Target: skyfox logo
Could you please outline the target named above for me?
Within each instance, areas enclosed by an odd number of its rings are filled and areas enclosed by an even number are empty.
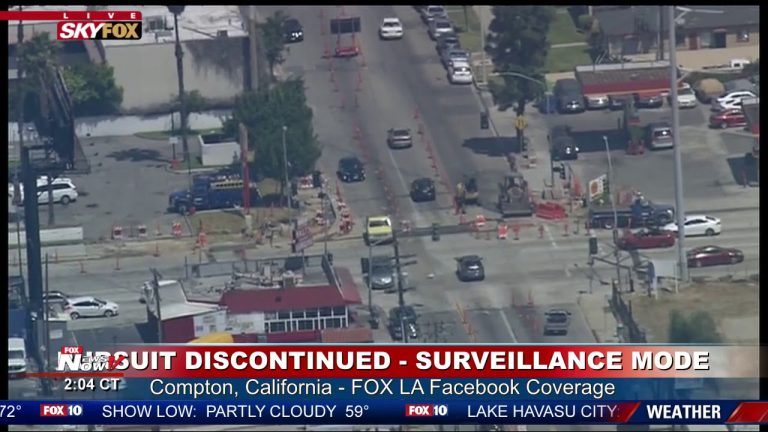
[[[140,40],[142,36],[142,23],[134,21],[110,22],[69,22],[59,22],[57,26],[57,36],[58,40],[88,40],[92,39],[107,40],[119,40],[123,39],[134,40]]]

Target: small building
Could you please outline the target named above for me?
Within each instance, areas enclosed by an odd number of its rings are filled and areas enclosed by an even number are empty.
[[[693,6],[692,9],[706,9],[708,12],[698,12],[694,10],[683,14],[677,25],[676,39],[678,50],[718,49],[751,46],[759,47],[759,22],[760,6],[732,5],[734,6]],[[593,15],[597,20],[606,42],[608,53],[614,56],[624,56],[649,53],[658,50],[659,28],[665,45],[664,52],[668,52],[668,13],[666,7],[656,6],[594,6]],[[675,15],[679,17],[683,12],[677,11]]]
[[[186,343],[194,339],[202,337],[212,333],[223,332],[227,327],[227,316],[226,309],[215,304],[202,302],[192,302],[188,300],[183,285],[181,281],[161,281],[159,292],[160,300],[160,311],[159,318],[162,324],[162,340],[158,336],[152,340],[146,342],[169,343]],[[151,329],[157,329],[158,317],[154,290],[145,290],[144,296],[146,300],[148,325]]]
[[[645,62],[581,66],[575,67],[575,77],[580,82],[584,96],[595,95],[627,95],[635,93],[645,94],[643,93],[657,94],[669,92],[670,86],[670,75],[669,62],[665,61]]]
[[[241,146],[234,138],[219,134],[215,134],[198,135],[195,140],[197,149],[193,149],[200,155],[202,166],[224,166],[240,162]]]

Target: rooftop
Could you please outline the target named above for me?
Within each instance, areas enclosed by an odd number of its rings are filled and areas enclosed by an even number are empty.
[[[643,33],[656,33],[659,27],[658,22],[659,6],[632,6],[630,7],[605,7],[595,8],[594,13],[600,24],[602,31],[609,36],[619,36]],[[695,10],[686,14],[678,26],[685,30],[710,29],[759,25],[759,6],[687,6]],[[719,12],[714,13],[696,12],[696,9]],[[666,29],[666,11],[662,28]]]
[[[159,290],[161,314],[163,320],[166,320],[208,312],[214,311],[220,308],[216,305],[211,303],[193,302],[188,301],[184,286],[182,282],[174,281],[161,281]],[[147,301],[146,304],[148,311],[154,315],[156,308],[154,293],[152,290],[147,290],[144,294]]]
[[[645,62],[599,65],[579,66],[575,67],[576,76],[582,86],[584,94],[625,94],[639,92],[660,92],[669,90],[669,61],[656,61],[654,62]]]

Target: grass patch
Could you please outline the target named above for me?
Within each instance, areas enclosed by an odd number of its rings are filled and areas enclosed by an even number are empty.
[[[164,141],[169,139],[173,135],[173,131],[151,131],[147,132],[139,132],[133,135],[143,139],[154,140],[160,140]],[[210,129],[192,130],[189,135],[204,135],[214,133],[221,133],[223,130],[220,128],[208,128]]]
[[[462,46],[466,50],[470,52],[481,52],[480,20],[472,6],[453,6],[446,8],[450,19],[454,25]]]
[[[214,169],[220,167],[212,166],[204,166],[200,157],[193,156],[190,161],[190,163],[180,161],[178,167],[172,171],[179,172],[185,172],[190,169],[192,170],[204,168]],[[184,154],[177,149],[177,153],[180,157]]]
[[[552,45],[561,44],[582,42],[586,41],[584,35],[578,32],[576,27],[572,21],[570,14],[566,13],[556,13],[555,18],[551,24],[548,34],[548,40]]]
[[[545,67],[547,73],[571,72],[575,66],[592,64],[591,58],[585,48],[577,47],[572,47],[568,48],[554,48],[550,49]]]
[[[245,220],[241,210],[233,210],[213,211],[198,213],[189,217],[190,224],[196,232],[202,226],[206,233],[213,234],[234,234],[241,233],[245,228]],[[258,229],[262,224],[270,222],[274,223],[283,222],[287,222],[290,218],[290,211],[286,208],[281,208],[251,207],[250,212],[254,229]]]

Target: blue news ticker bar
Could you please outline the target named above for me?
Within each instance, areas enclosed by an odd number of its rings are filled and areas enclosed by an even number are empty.
[[[628,424],[723,424],[741,401],[665,401],[668,407],[681,409],[686,405],[710,406],[709,412],[716,411],[721,415],[711,419],[673,417],[669,414],[662,418],[651,418],[647,406],[659,406],[663,402],[645,402],[635,411],[636,401],[614,402],[576,401],[557,401],[537,402],[502,399],[491,401],[435,401],[428,403],[407,404],[402,402],[367,398],[359,398],[342,403],[335,401],[325,404],[291,403],[276,398],[250,401],[120,401],[7,401],[0,404],[0,416],[5,424],[37,424],[41,425],[70,424],[171,424],[175,425],[196,424],[334,424],[567,424],[603,424],[616,423],[630,416]]]

